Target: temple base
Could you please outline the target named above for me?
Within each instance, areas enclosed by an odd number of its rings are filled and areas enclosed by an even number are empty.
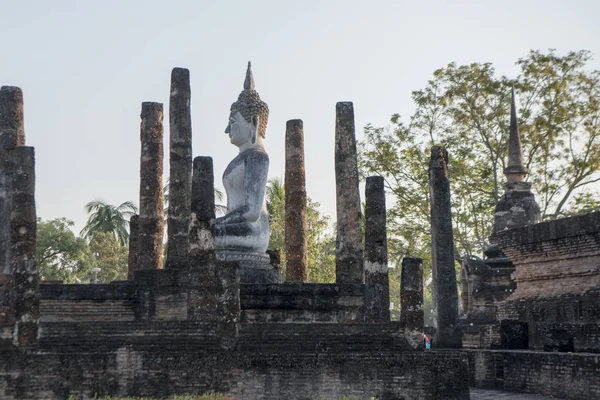
[[[223,261],[238,261],[240,266],[240,283],[245,284],[272,283],[282,283],[281,271],[275,265],[271,264],[269,255],[265,253],[250,252],[246,252],[231,250],[217,250],[216,255],[217,259]]]

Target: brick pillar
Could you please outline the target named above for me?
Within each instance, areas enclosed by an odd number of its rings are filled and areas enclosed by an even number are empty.
[[[189,70],[181,68],[173,68],[171,78],[171,87],[169,111],[170,131],[170,170],[168,215],[167,219],[168,227],[167,232],[168,236],[166,268],[180,268],[185,267],[188,257],[189,238],[188,240],[191,208],[192,141],[190,103],[191,95]]]
[[[23,114],[23,93],[19,87],[4,86],[0,88],[0,273],[8,275],[10,272],[10,254],[9,250],[10,244],[9,221],[10,211],[10,193],[11,193],[9,173],[7,169],[8,152],[16,147],[25,145],[25,140]]]
[[[432,266],[433,280],[433,320],[436,331],[432,345],[438,348],[458,348],[462,346],[460,333],[456,329],[458,314],[458,300],[457,283],[455,267],[450,187],[447,170],[448,155],[445,149],[435,145],[431,150],[431,156],[429,168],[429,180],[431,203]]]
[[[422,337],[424,326],[423,301],[423,268],[422,259],[405,257],[402,262],[400,294],[401,306],[401,322],[404,323],[407,330],[416,331],[420,332]]]
[[[15,323],[13,338],[13,343],[20,345],[31,344],[37,341],[39,316],[39,277],[36,264],[36,219],[35,196],[35,163],[34,148],[22,146],[12,150],[9,159],[12,183],[12,197],[10,219],[11,244],[10,248],[11,260],[10,304],[14,313]]]
[[[352,102],[337,102],[336,107],[335,152],[336,197],[337,215],[336,264],[336,283],[363,283],[363,266],[362,235],[361,224],[361,208],[359,190],[357,159],[357,153],[355,137],[354,110]]]
[[[367,177],[365,192],[366,209],[365,243],[364,261],[365,267],[365,314],[367,322],[383,323],[390,321],[389,302],[389,286],[388,269],[385,196],[384,183],[383,177],[377,176]]]
[[[5,86],[0,87],[0,144],[2,148],[21,146],[25,146],[24,120],[23,113],[23,94],[21,89],[17,87]]]
[[[303,122],[299,119],[287,121],[286,127],[285,150],[285,236],[286,258],[286,281],[307,282],[308,278],[307,257],[307,201],[304,160],[304,145]]]
[[[140,269],[138,257],[139,257],[139,215],[136,214],[131,217],[129,223],[129,237],[128,260],[128,279],[133,281],[135,271]]]
[[[214,180],[213,165],[213,161],[211,157],[196,157],[193,162],[193,173],[191,197],[191,222],[189,230],[189,252],[190,256],[194,261],[193,267],[197,267],[198,264],[213,258],[215,247],[214,230],[215,214]]]
[[[142,104],[141,121],[141,150],[140,183],[139,232],[138,260],[140,269],[162,269],[162,257],[164,226],[164,205],[162,181],[163,169],[163,105],[159,103],[146,102]]]

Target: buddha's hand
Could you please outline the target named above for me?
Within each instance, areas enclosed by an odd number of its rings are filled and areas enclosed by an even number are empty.
[[[230,224],[246,222],[246,218],[244,217],[245,207],[243,207],[228,213],[221,217],[217,217],[215,222],[217,225]]]

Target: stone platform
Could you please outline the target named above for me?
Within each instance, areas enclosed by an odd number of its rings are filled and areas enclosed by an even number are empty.
[[[228,250],[218,250],[215,254],[218,261],[235,261],[239,263],[240,282],[244,284],[273,284],[282,282],[281,270],[275,266],[271,264],[270,256],[266,253],[247,252]]]

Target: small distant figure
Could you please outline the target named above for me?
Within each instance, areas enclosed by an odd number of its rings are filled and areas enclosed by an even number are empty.
[[[430,349],[431,347],[430,340],[428,336],[424,332],[424,341],[425,347],[426,349]]]

